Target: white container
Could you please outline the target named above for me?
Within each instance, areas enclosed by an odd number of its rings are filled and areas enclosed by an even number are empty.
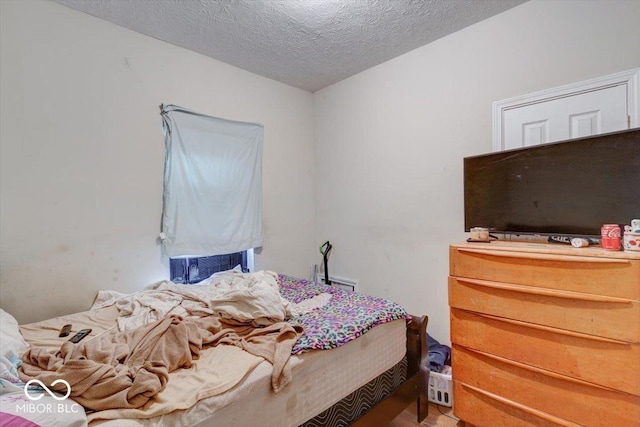
[[[577,248],[589,246],[589,241],[586,239],[578,238],[574,238],[572,239],[571,240],[571,244],[572,246]]]
[[[630,232],[624,232],[622,245],[624,251],[635,252],[640,252],[640,233]]]
[[[470,229],[470,237],[472,241],[489,241],[489,232],[488,228],[478,227],[474,227]]]
[[[428,400],[439,405],[450,407],[453,405],[453,386],[452,382],[451,367],[445,366],[444,373],[430,372],[429,383]]]

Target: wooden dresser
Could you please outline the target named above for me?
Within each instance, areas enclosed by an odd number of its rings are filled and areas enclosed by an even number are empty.
[[[454,388],[454,414],[469,425],[492,427],[535,426],[640,426],[640,253],[611,252],[598,247],[574,248],[570,246],[508,242],[466,243],[450,246],[449,294]]]

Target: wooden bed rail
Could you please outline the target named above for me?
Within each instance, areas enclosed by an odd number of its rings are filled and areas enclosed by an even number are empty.
[[[411,378],[414,375],[418,374],[417,420],[418,424],[428,416],[428,388],[430,369],[430,363],[427,342],[427,332],[428,316],[422,316],[420,317],[412,315],[412,320],[407,327],[407,359],[408,363],[407,372],[407,378]]]

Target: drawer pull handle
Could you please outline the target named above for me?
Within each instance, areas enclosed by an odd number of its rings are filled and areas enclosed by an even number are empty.
[[[481,313],[473,312],[473,314],[482,317],[527,328],[541,330],[547,332],[595,341],[621,345],[630,346],[631,344],[627,342],[593,335],[584,334],[577,332],[549,327],[531,323],[524,322],[516,320],[499,317]]]
[[[507,359],[467,347],[462,347],[467,351],[478,354],[485,357],[496,360],[502,363],[511,365],[526,370],[538,373],[548,377],[552,377],[563,381],[570,382],[598,389],[620,393],[622,391],[588,382],[575,378],[570,377],[522,363]]]
[[[464,383],[460,383],[463,387],[485,396],[491,399],[512,407],[547,421],[561,426],[570,427],[580,427],[580,425],[569,421],[521,404],[470,385]]]
[[[550,254],[526,252],[506,252],[495,250],[464,248],[457,248],[457,251],[507,258],[514,258],[535,259],[549,261],[574,262],[591,263],[598,263],[605,264],[609,263],[618,264],[630,264],[630,261],[625,259],[606,258],[566,255]]]
[[[622,304],[632,304],[632,301],[627,299],[575,292],[541,288],[530,286],[525,286],[509,284],[505,284],[475,279],[462,278],[456,277],[457,281],[479,286],[530,294],[537,295],[593,302],[617,303]]]

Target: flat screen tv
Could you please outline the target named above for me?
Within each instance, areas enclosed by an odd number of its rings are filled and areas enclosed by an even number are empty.
[[[464,193],[465,231],[473,227],[486,227],[493,233],[555,235],[585,237],[600,237],[600,229],[603,224],[629,224],[632,219],[640,217],[640,127],[630,130],[494,153],[464,158]]]

